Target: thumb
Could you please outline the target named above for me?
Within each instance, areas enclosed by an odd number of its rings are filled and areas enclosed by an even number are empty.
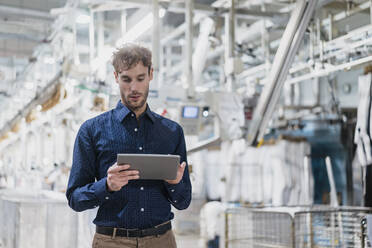
[[[182,162],[180,165],[180,167],[183,171],[184,170],[186,166],[186,162]]]

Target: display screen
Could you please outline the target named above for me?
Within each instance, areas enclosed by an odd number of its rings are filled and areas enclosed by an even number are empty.
[[[195,106],[184,106],[183,108],[182,117],[185,118],[198,118],[199,107]]]

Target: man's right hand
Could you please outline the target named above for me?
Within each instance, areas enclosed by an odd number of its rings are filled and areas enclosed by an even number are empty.
[[[130,164],[118,165],[116,163],[110,167],[107,172],[107,178],[106,182],[108,190],[111,191],[117,191],[127,184],[128,184],[129,180],[139,179],[139,171],[137,170],[127,170],[130,168]]]

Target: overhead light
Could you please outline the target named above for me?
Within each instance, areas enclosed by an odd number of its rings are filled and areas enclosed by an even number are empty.
[[[165,16],[166,10],[164,8],[160,8],[159,13],[159,17],[162,18]]]
[[[151,13],[149,13],[141,20],[131,29],[127,32],[126,31],[125,35],[116,42],[116,47],[120,47],[121,46],[125,43],[133,42],[149,29],[152,27],[153,23],[153,14]]]
[[[90,23],[90,19],[91,19],[89,15],[83,14],[79,14],[76,18],[76,23],[81,24],[86,24]]]

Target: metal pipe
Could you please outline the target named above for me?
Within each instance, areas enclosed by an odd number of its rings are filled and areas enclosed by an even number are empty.
[[[311,205],[312,203],[312,197],[311,190],[312,186],[311,181],[311,172],[310,174],[311,168],[311,163],[310,158],[307,154],[304,158],[304,181],[305,179],[304,186],[304,191],[306,195],[305,198],[305,205]]]
[[[196,43],[193,58],[193,66],[192,64],[193,72],[193,80],[195,85],[196,85],[200,84],[200,80],[202,75],[203,70],[204,70],[210,46],[209,37],[209,36],[212,31],[214,23],[212,19],[208,17],[201,22],[200,26],[198,39]]]
[[[188,87],[187,92],[188,98],[192,98],[194,96],[195,90],[193,79],[192,61],[193,35],[193,10],[194,0],[186,0],[185,19],[186,24],[185,43],[185,51],[186,59],[185,68],[186,80]]]
[[[228,15],[226,15],[225,24],[227,37],[227,47],[225,55],[225,57],[230,58],[235,56],[234,52],[235,34],[235,0],[230,0],[231,2],[231,7],[230,7]]]
[[[122,10],[124,11],[121,11],[121,23],[120,21],[121,27],[121,37],[125,37],[124,36],[127,31],[127,14],[126,10]]]
[[[327,173],[330,187],[330,198],[331,206],[333,207],[337,207],[339,206],[337,198],[337,192],[335,183],[334,178],[331,161],[329,156],[327,156],[325,160],[326,164]]]
[[[372,25],[372,0],[369,1],[370,7],[369,5],[370,13],[370,22]]]
[[[153,89],[160,87],[159,76],[160,53],[161,48],[160,45],[160,28],[159,7],[159,1],[157,0],[153,0],[152,5],[153,20],[152,37],[152,52],[153,70],[154,76],[153,83],[151,84]]]
[[[54,19],[52,15],[48,12],[41,11],[24,8],[20,8],[8,6],[1,5],[0,8],[0,13],[4,13],[10,15],[19,15],[37,18],[40,19],[52,20]]]
[[[291,84],[296,83],[313,78],[322,77],[334,72],[346,69],[350,69],[355,66],[361,65],[367,63],[372,62],[372,56],[368,56],[357,60],[355,60],[345,64],[341,64],[328,69],[326,69],[320,70],[314,73],[311,73],[291,79],[290,79],[285,82]]]
[[[262,138],[265,131],[265,127],[266,127],[274,111],[275,107],[280,95],[280,89],[282,88],[288,74],[289,68],[291,65],[301,43],[306,29],[312,16],[316,6],[318,0],[314,0],[306,3],[306,8],[303,14],[300,19],[300,22],[297,28],[296,33],[291,43],[291,47],[286,55],[286,59],[285,62],[280,70],[280,73],[275,84],[275,90],[273,91],[271,102],[267,108],[267,112],[263,117],[262,125],[260,128],[260,138]]]
[[[92,63],[95,56],[94,52],[95,50],[95,36],[94,19],[94,12],[92,11],[90,11],[90,15],[89,32],[89,45],[90,49],[89,53],[90,57],[90,65],[92,68]]]
[[[286,65],[292,61],[288,60],[292,42],[306,10],[306,4],[305,0],[301,0],[296,3],[296,7],[293,11],[274,59],[271,72],[268,79],[269,81],[265,86],[261,95],[253,116],[247,138],[248,144],[255,145],[262,138],[263,132],[271,116],[270,104],[275,105],[278,95],[278,87],[284,83],[279,81],[280,77],[283,72],[287,73],[289,71],[282,70]]]
[[[225,64],[230,64],[231,68],[227,72],[225,69],[226,81],[226,88],[228,92],[232,92],[235,88],[235,67],[234,63],[235,55],[234,51],[235,45],[235,0],[231,0],[231,6],[228,15],[225,15],[225,42],[226,40],[225,48],[226,46],[225,53]]]
[[[104,53],[104,13],[102,12],[98,12],[97,15],[97,57],[102,58],[102,57]],[[97,68],[97,75],[99,79],[99,80],[104,81],[106,77],[106,63],[103,64]]]
[[[260,37],[262,26],[261,22],[264,20],[261,20],[254,23],[246,30],[243,33],[239,32],[236,37],[239,43],[244,41],[248,43],[257,39]],[[344,11],[337,14],[333,16],[333,23],[344,19],[349,16],[360,12],[372,6],[371,2],[367,2],[359,5],[355,7],[351,10],[349,14]],[[183,33],[184,24],[181,24],[176,30],[172,32],[172,34],[168,36],[161,41],[162,45],[166,43],[175,38]],[[221,55],[224,50],[224,46],[219,46],[212,52],[208,56],[208,60],[213,59]],[[288,20],[285,18],[281,18],[278,24],[277,20],[275,24],[267,24],[265,28],[270,28],[275,25],[284,23]],[[173,70],[171,74],[173,76],[180,72],[181,67],[176,65]],[[321,26],[329,25],[329,18],[322,20]],[[320,33],[317,32],[313,40],[320,40]],[[323,6],[323,2],[320,2],[317,7]],[[318,25],[316,25],[316,31],[320,30]],[[371,24],[372,22],[372,14],[371,16]],[[239,33],[241,35],[239,38]]]
[[[332,40],[333,38],[333,15],[330,13],[328,16],[329,20],[328,33],[328,40]]]
[[[270,46],[269,33],[266,27],[267,24],[265,23],[268,22],[264,19],[262,22],[261,39],[261,45],[263,53],[263,57],[265,62],[265,76],[267,76],[269,72],[270,58]],[[261,9],[262,11],[266,11],[266,8],[264,4],[262,4]]]
[[[73,34],[73,57],[74,63],[75,65],[80,64],[79,53],[79,52],[77,48],[77,35],[76,22],[73,22],[72,26]],[[75,21],[76,19],[76,14],[77,14],[75,10],[74,10],[73,14]]]

